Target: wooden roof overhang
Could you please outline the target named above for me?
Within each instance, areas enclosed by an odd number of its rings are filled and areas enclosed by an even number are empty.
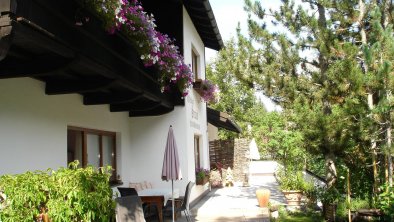
[[[110,112],[128,111],[130,116],[148,116],[165,114],[173,110],[175,105],[184,105],[180,93],[161,93],[157,73],[153,68],[145,68],[129,40],[120,34],[110,35],[104,30],[100,21],[94,16],[83,10],[76,1],[68,0],[57,1],[49,0],[1,0],[0,5],[0,78],[30,77],[45,82],[45,93],[51,95],[77,93],[83,96],[83,104],[88,105],[109,104]],[[80,26],[76,25],[75,21],[88,16],[89,21]]]
[[[225,112],[221,112],[217,110],[207,107],[207,122],[217,127],[232,131],[237,133],[241,133],[242,131],[235,121],[231,120],[230,116],[226,113]]]
[[[201,38],[204,43],[205,47],[207,47],[218,51],[224,47],[224,45],[213,12],[209,0],[183,0],[183,3],[191,18],[195,27]]]

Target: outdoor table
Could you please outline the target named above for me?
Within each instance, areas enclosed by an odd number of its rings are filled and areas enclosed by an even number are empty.
[[[162,222],[163,220],[163,214],[162,209],[163,211],[163,207],[167,202],[168,200],[172,198],[172,191],[171,189],[161,188],[154,188],[150,189],[146,189],[138,191],[138,195],[144,203],[153,203],[157,205],[157,209],[159,218],[159,221]],[[179,198],[179,189],[174,189],[174,198]]]

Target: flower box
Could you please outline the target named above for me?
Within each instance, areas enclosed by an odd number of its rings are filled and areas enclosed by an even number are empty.
[[[211,102],[215,101],[216,97],[217,86],[210,81],[206,79],[202,80],[203,79],[196,79],[193,83],[193,88],[201,97],[203,101],[207,102]]]
[[[196,178],[196,184],[199,185],[203,185],[207,183],[208,181],[208,177],[203,177],[205,178]]]
[[[200,79],[198,79],[194,81],[193,84],[193,88],[201,97],[203,93],[202,84],[202,80]]]

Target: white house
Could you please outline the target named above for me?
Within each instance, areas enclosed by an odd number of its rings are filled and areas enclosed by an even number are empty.
[[[86,11],[82,10],[78,1],[61,1],[43,0],[39,1],[5,0],[0,7],[0,175],[21,173],[30,170],[40,170],[65,166],[74,159],[79,159],[83,165],[90,164],[98,166],[112,165],[116,171],[112,179],[126,186],[131,182],[149,181],[156,187],[171,187],[171,183],[160,180],[165,146],[169,125],[173,126],[181,164],[183,179],[173,183],[183,193],[188,181],[195,181],[195,167],[209,168],[206,104],[202,102],[200,97],[192,88],[186,98],[182,98],[176,93],[161,93],[154,70],[145,68],[128,40],[120,35],[111,36],[102,27],[100,21]],[[157,28],[176,40],[186,64],[190,64],[197,78],[205,79],[205,47],[219,50],[223,45],[209,1],[189,0],[150,1],[146,0],[141,2],[147,12],[155,15]],[[195,186],[190,199],[195,200],[209,188],[207,184],[203,186]],[[81,17],[90,19],[82,26],[75,26],[75,20]]]

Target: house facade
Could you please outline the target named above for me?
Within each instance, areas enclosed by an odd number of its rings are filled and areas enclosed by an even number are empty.
[[[76,1],[66,1],[34,0],[30,1],[6,0],[4,4],[0,4],[1,15],[0,20],[0,175],[21,173],[30,170],[57,169],[76,159],[83,165],[105,166],[112,165],[115,170],[112,179],[114,185],[125,186],[132,182],[150,181],[154,187],[171,187],[171,183],[160,180],[165,146],[169,125],[173,126],[175,138],[177,143],[183,179],[173,183],[183,193],[188,181],[195,181],[195,168],[209,168],[209,161],[206,105],[194,90],[190,88],[188,96],[183,97],[176,91],[161,93],[157,74],[154,69],[144,67],[129,40],[120,34],[110,35],[104,30],[99,20]],[[209,2],[193,0],[186,1],[170,0],[157,2],[149,1],[141,1],[145,11],[154,14],[158,30],[174,38],[186,64],[190,64],[196,79],[205,79],[205,46],[218,50],[223,46]],[[194,186],[190,200],[196,200],[209,189],[207,184]],[[81,26],[76,24],[81,18],[85,22]]]

